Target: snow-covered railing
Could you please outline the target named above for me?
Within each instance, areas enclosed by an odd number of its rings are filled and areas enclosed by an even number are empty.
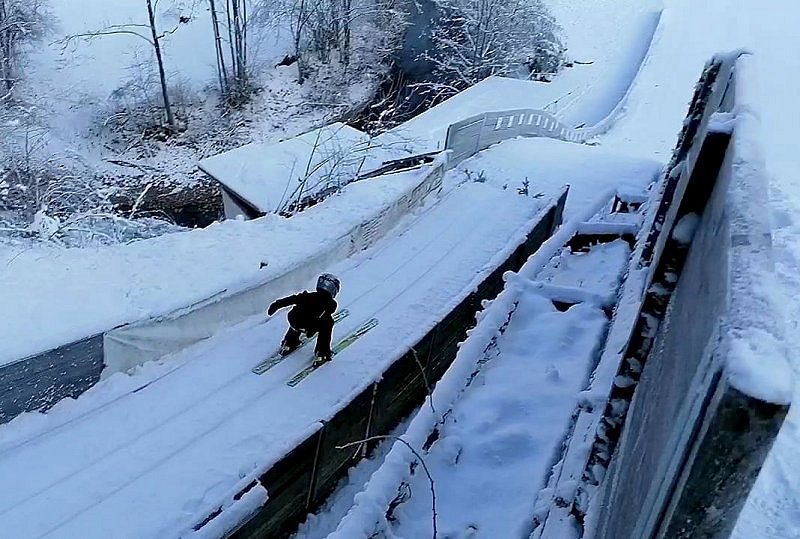
[[[592,537],[678,537],[727,535],[780,426],[791,391],[791,373],[786,359],[779,310],[769,295],[773,278],[764,165],[758,150],[757,116],[751,112],[758,102],[750,95],[750,59],[734,54],[717,56],[705,67],[680,138],[634,254],[634,263],[611,327],[603,355],[587,389],[564,455],[541,496],[551,498],[549,514],[539,516],[534,538],[559,538],[565,525],[581,527]],[[729,427],[744,421],[748,428]]]
[[[555,116],[544,111],[529,109],[519,109],[506,111],[489,112],[474,116],[450,125],[447,132],[445,148],[452,152],[451,163],[455,165],[498,142],[520,136],[537,136],[554,138],[574,142],[584,142],[586,139],[580,130],[575,130],[559,121]]]

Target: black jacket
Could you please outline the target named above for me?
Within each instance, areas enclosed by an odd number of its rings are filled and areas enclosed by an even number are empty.
[[[322,325],[334,324],[332,316],[337,308],[337,301],[326,291],[303,292],[276,300],[270,307],[271,311],[289,306],[293,306],[288,315],[289,322],[292,327],[303,330],[319,330]]]

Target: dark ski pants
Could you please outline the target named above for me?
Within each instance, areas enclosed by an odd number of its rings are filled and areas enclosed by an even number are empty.
[[[317,341],[315,351],[321,355],[326,355],[330,353],[333,324],[333,320],[322,321],[315,327],[301,328],[290,325],[283,340],[283,345],[294,348],[300,345],[300,337],[304,332],[308,337],[312,337],[317,333]]]

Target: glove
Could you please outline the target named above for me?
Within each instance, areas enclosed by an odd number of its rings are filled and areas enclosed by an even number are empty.
[[[267,312],[269,316],[272,316],[278,309],[278,308],[274,301],[268,308]]]

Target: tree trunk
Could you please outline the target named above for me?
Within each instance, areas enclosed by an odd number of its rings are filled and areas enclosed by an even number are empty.
[[[210,5],[211,13],[214,36],[217,61],[218,72],[221,94],[225,95],[227,88],[226,89],[228,75],[227,74],[219,29],[219,21],[217,15],[215,4],[215,0],[210,0]]]
[[[342,57],[342,61],[345,66],[348,66],[350,62],[351,40],[352,5],[352,0],[343,0],[343,18]]]
[[[245,71],[245,76],[247,76],[246,70],[247,68],[247,33],[248,25],[247,4],[247,0],[242,0],[242,64]]]
[[[233,21],[234,37],[235,62],[236,68],[235,72],[237,87],[237,93],[241,94],[245,86],[245,74],[243,54],[243,36],[242,23],[240,9],[240,0],[231,0]]]
[[[0,0],[0,81],[4,85],[7,92],[11,92],[13,86],[11,64],[11,58],[12,54],[11,47],[11,24],[8,20],[8,11],[6,5],[6,0]]]
[[[305,79],[305,71],[304,62],[300,48],[301,39],[306,15],[305,10],[305,0],[299,0],[299,9],[297,15],[297,25],[295,30],[294,41],[295,54],[298,70],[298,84],[302,85]]]
[[[231,70],[234,81],[237,77],[238,68],[236,64],[236,56],[233,32],[233,22],[231,14],[231,0],[226,0],[226,7],[227,27],[231,60]]]
[[[151,30],[153,39],[152,43],[154,48],[157,60],[161,85],[163,101],[168,123],[171,128],[175,129],[175,122],[169,99],[166,79],[162,55],[159,41],[160,39],[157,33],[154,14],[151,0],[146,0],[148,10],[149,20]]]

